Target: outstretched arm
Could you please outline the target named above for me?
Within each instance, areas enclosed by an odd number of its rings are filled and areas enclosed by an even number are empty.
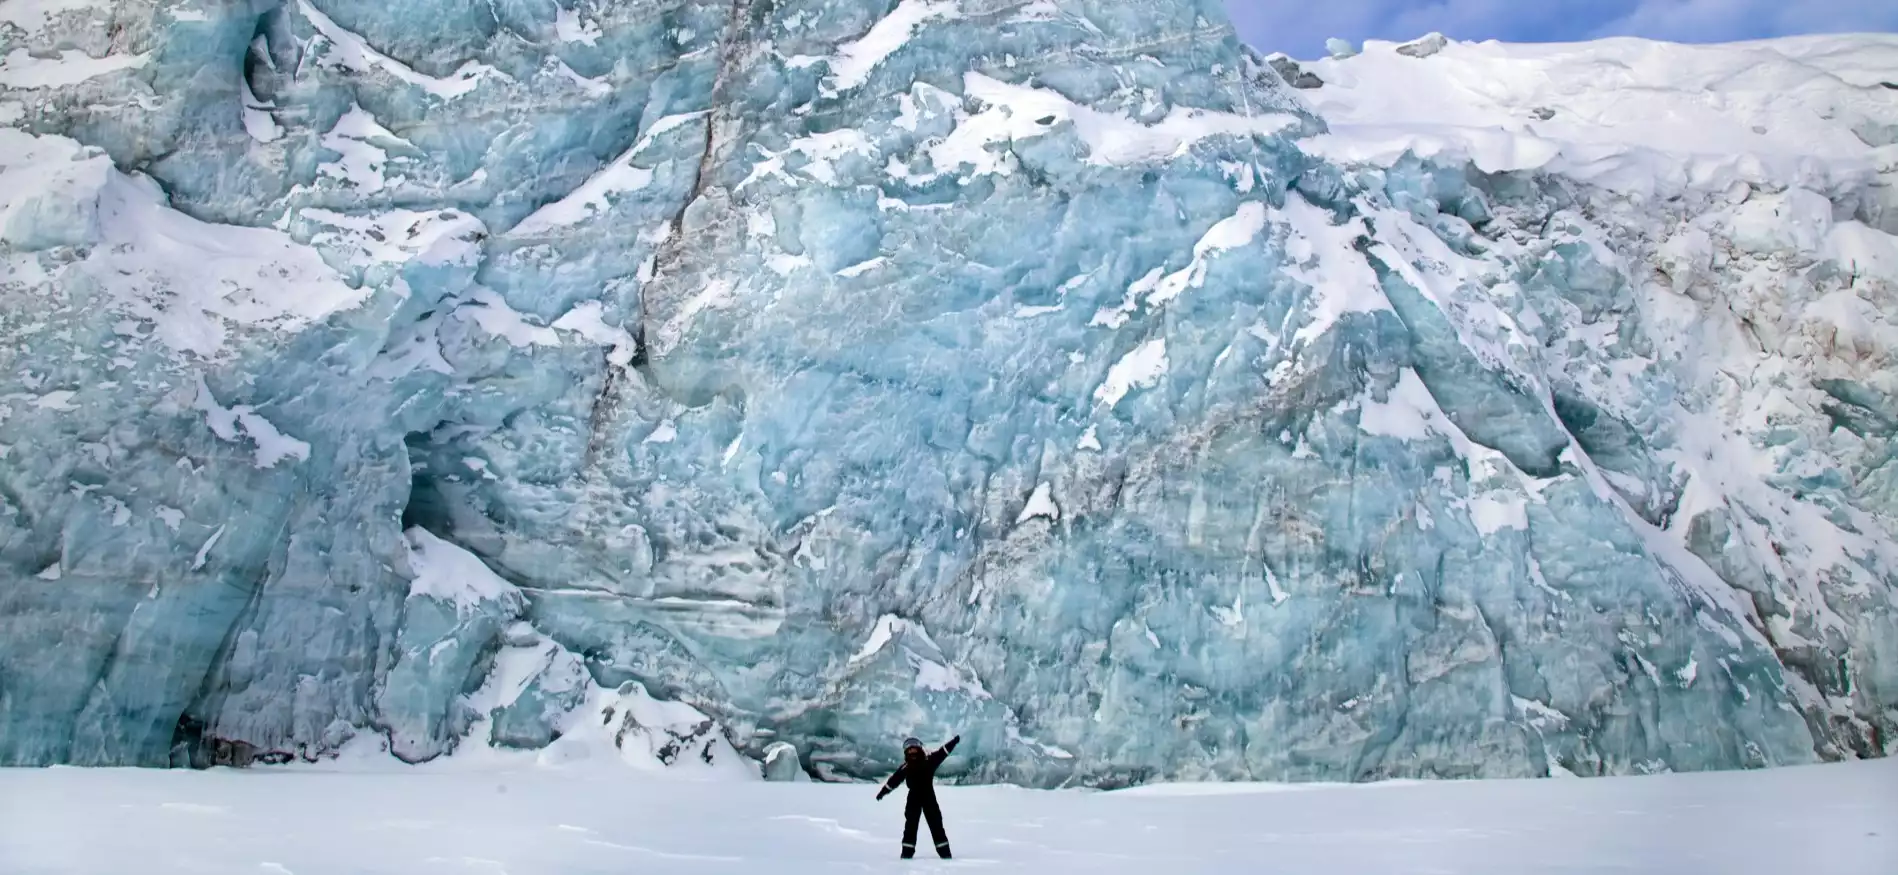
[[[944,746],[930,755],[930,761],[934,764],[938,765],[946,759],[954,750],[959,743],[960,739],[959,735],[949,740]]]
[[[898,768],[884,784],[881,790],[877,793],[876,797],[879,801],[895,789],[902,782],[906,775],[907,764]]]

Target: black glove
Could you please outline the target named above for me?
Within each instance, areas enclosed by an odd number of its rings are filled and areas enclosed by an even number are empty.
[[[886,788],[880,790],[876,795],[876,800],[881,801],[890,791]]]

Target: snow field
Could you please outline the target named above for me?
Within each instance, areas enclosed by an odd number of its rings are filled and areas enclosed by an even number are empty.
[[[1589,780],[1404,783],[1365,785],[1162,784],[1123,792],[1031,791],[1008,787],[943,788],[940,795],[957,860],[898,863],[902,800],[874,801],[873,786],[665,780],[614,769],[323,771],[278,769],[183,771],[45,769],[0,771],[0,868],[14,875],[257,875],[472,873],[547,875],[578,873],[828,873],[881,870],[1130,873],[1258,873],[1522,875],[1560,874],[1885,875],[1898,870],[1898,762],[1886,761],[1764,771]]]

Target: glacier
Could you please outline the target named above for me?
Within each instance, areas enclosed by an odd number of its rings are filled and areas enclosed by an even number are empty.
[[[1898,327],[1898,37],[1842,36],[1699,48],[1630,41],[1536,48],[1427,39],[1301,62],[1244,48],[1212,0],[363,3],[356,0],[9,0],[0,17],[0,765],[196,765],[322,760],[362,746],[410,762],[494,754],[842,781],[893,767],[896,738],[962,733],[957,780],[1111,787],[1162,779],[1347,780],[1618,774],[1755,767],[1888,755],[1898,744]]]

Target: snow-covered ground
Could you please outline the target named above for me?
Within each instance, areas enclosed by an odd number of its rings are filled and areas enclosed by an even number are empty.
[[[15,875],[46,873],[312,875],[327,873],[459,873],[846,872],[894,868],[901,800],[874,801],[871,786],[663,780],[610,769],[327,771],[262,769],[200,772],[54,769],[0,771],[0,870]],[[1777,770],[1583,780],[1357,785],[1161,785],[1114,793],[1031,791],[1005,787],[945,788],[942,799],[957,861],[918,860],[915,868],[1008,872],[1169,873],[1458,873],[1580,873],[1889,875],[1898,869],[1898,760]]]
[[[1898,112],[1898,36],[1855,34],[1691,47],[1631,38],[1543,45],[1420,40],[1407,45],[1373,41],[1357,56],[1304,63],[1325,85],[1302,92],[1332,131],[1307,143],[1307,149],[1339,161],[1389,163],[1407,151],[1423,157],[1463,156],[1484,172],[1542,170],[1621,192],[1666,196],[1683,187],[1722,191],[1737,183],[1779,188],[1795,184],[1823,192],[1861,185],[1898,161],[1892,133]]]

